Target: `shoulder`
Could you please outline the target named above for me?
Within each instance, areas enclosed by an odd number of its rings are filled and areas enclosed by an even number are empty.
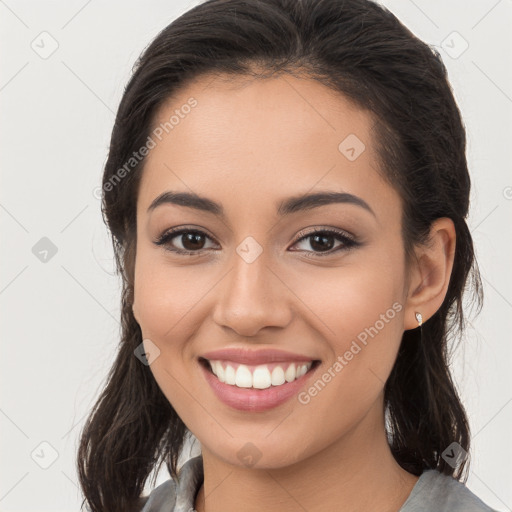
[[[498,512],[487,505],[466,487],[463,483],[448,475],[443,474],[436,470],[426,470],[422,474],[413,489],[411,493],[399,512],[425,512],[433,510],[437,512]]]
[[[176,485],[172,478],[159,485],[159,486],[152,490],[149,496],[140,498],[139,512],[171,512],[175,509],[176,495]]]

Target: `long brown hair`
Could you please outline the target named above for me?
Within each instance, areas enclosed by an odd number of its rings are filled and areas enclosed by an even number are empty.
[[[447,294],[441,308],[420,329],[405,330],[395,365],[385,386],[385,402],[388,434],[393,455],[404,469],[417,475],[429,468],[461,478],[467,459],[454,469],[440,455],[454,441],[469,451],[470,435],[466,414],[450,375],[450,338],[461,337],[465,324],[462,302],[463,292],[468,289],[482,309],[482,288],[472,238],[465,220],[469,209],[470,179],[467,166],[465,129],[447,77],[446,69],[437,51],[418,39],[385,8],[369,0],[208,0],[189,10],[161,31],[139,58],[118,109],[103,178],[102,212],[112,237],[117,269],[122,281],[121,337],[118,352],[100,395],[81,432],[77,461],[80,484],[91,512],[135,511],[149,474],[165,463],[172,476],[176,475],[178,459],[188,430],[156,383],[149,368],[133,355],[143,338],[132,311],[136,241],[136,202],[144,158],[127,168],[126,164],[137,150],[146,144],[158,107],[191,80],[205,73],[251,76],[256,79],[280,73],[305,74],[344,95],[373,116],[381,173],[399,193],[403,204],[402,235],[407,261],[411,261],[414,246],[427,242],[430,226],[436,218],[450,217],[456,228],[456,252]]]

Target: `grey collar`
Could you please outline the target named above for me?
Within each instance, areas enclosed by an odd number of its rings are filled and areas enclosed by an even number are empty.
[[[195,503],[195,499],[204,478],[203,469],[203,464],[202,455],[198,455],[185,462],[178,472],[178,479],[176,483],[176,500],[174,512],[196,512],[194,507]]]

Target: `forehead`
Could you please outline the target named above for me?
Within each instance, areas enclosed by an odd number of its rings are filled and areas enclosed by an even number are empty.
[[[252,79],[245,77],[211,77],[207,75],[198,79],[177,93],[162,106],[155,117],[154,127],[164,127],[175,112],[179,114],[182,109],[189,111],[178,119],[174,115],[174,126],[162,135],[167,140],[166,149],[178,149],[185,143],[201,150],[201,155],[213,155],[221,159],[227,150],[230,158],[242,154],[247,158],[249,150],[252,159],[263,159],[270,150],[274,156],[281,154],[283,158],[307,153],[313,157],[318,154],[339,155],[338,145],[346,136],[353,134],[365,143],[368,157],[372,149],[370,144],[372,121],[369,113],[359,109],[346,98],[311,79],[301,79],[286,75],[264,79]],[[186,107],[191,97],[198,103],[191,109]],[[154,151],[150,157],[155,157],[160,151]]]
[[[359,195],[370,203],[397,202],[396,193],[380,178],[373,139],[373,118],[368,112],[360,109],[342,95],[311,79],[303,79],[285,75],[264,79],[214,77],[206,75],[187,85],[161,106],[154,120],[153,130],[159,130],[160,138],[153,137],[156,144],[146,158],[138,202],[147,207],[155,196],[167,189],[196,192],[215,197],[220,201],[260,204],[263,197],[276,199],[310,191],[316,186]]]

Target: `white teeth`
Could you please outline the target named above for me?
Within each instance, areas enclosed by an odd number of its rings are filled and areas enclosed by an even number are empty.
[[[215,361],[216,365],[215,372],[218,378],[221,382],[225,382],[225,371],[219,361]]]
[[[228,365],[226,368],[225,373],[225,383],[231,385],[235,385],[236,383],[236,377],[234,368],[232,366]]]
[[[241,387],[246,388],[252,387],[252,375],[250,371],[247,366],[243,365],[239,365],[236,371],[236,379],[235,383],[237,387]]]
[[[291,382],[296,379],[297,373],[296,368],[294,364],[293,364],[289,366],[285,373],[285,379],[287,382]]]
[[[253,384],[252,382],[252,387],[259,389],[263,389],[267,388],[271,386],[271,376],[270,372],[267,367],[262,366],[258,366],[254,371],[252,378]]]
[[[277,386],[285,383],[285,374],[283,368],[279,366],[276,366],[272,372],[271,381],[272,386]]]
[[[271,386],[279,386],[292,381],[304,375],[312,367],[312,361],[304,364],[292,363],[277,364],[271,373],[267,365],[257,365],[252,373],[247,365],[239,364],[236,371],[231,364],[227,364],[225,369],[221,361],[209,361],[212,371],[221,382],[243,388],[267,389]]]

